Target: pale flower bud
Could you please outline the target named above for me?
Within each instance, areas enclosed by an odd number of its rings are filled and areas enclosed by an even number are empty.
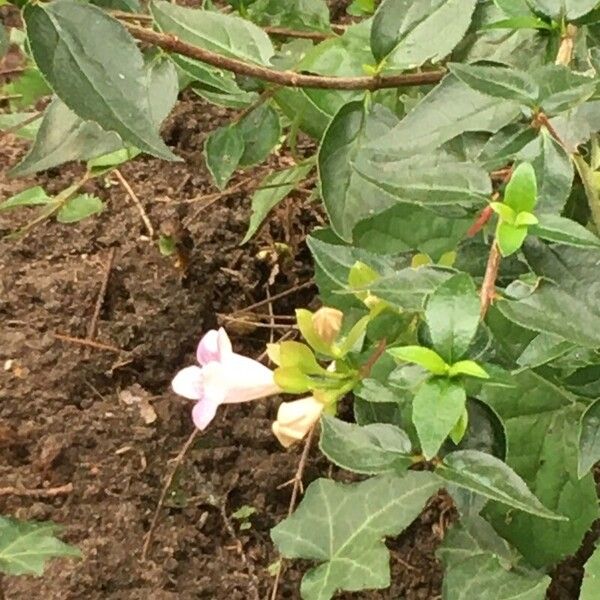
[[[319,419],[324,407],[324,405],[312,397],[308,397],[294,401],[282,403],[279,407],[277,417],[277,421],[272,424],[272,431],[280,443],[286,448],[303,439],[311,428]]]
[[[317,334],[325,343],[330,344],[336,340],[341,329],[343,317],[343,313],[336,309],[328,307],[322,307],[313,314],[312,318],[312,322],[314,329]]]

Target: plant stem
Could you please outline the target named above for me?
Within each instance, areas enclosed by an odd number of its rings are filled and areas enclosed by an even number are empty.
[[[494,239],[491,246],[483,282],[480,292],[480,311],[481,319],[484,319],[491,304],[495,296],[495,284],[497,277],[501,259],[500,251],[497,243]]]
[[[434,71],[419,73],[369,77],[337,77],[301,74],[293,71],[279,71],[221,55],[187,43],[172,35],[158,32],[139,26],[125,23],[124,25],[133,37],[141,41],[149,43],[168,51],[177,53],[221,69],[225,69],[234,73],[259,79],[282,86],[324,89],[353,90],[374,90],[407,86],[414,86],[438,83],[446,73],[445,71]]]

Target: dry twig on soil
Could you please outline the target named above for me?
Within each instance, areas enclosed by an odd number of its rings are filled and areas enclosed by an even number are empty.
[[[50,488],[34,489],[30,489],[11,486],[0,488],[0,496],[11,495],[24,497],[45,498],[52,498],[57,496],[70,494],[74,488],[72,482],[64,485]]]

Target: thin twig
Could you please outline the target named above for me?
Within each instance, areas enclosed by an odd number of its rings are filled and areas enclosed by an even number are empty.
[[[24,67],[14,67],[16,68],[5,69],[1,71],[0,72],[0,77],[8,77],[13,75],[17,75],[22,73],[26,70],[25,69]]]
[[[219,319],[229,322],[260,328],[274,330],[278,329],[289,330],[298,330],[297,326],[289,324],[264,323],[233,317],[229,315],[222,314]]]
[[[4,95],[0,96],[0,102],[10,101],[13,100],[17,100],[23,98],[23,94],[6,94],[8,95]]]
[[[490,249],[484,278],[480,292],[480,312],[482,321],[496,295],[495,284],[497,277],[501,259],[499,247],[495,239]]]
[[[177,471],[199,432],[195,427],[176,457],[172,468],[166,480],[161,492],[151,523],[150,527],[145,537],[140,560],[145,561],[153,536],[154,531],[157,525],[159,516],[167,494]]]
[[[74,337],[68,335],[57,333],[53,333],[54,337],[59,340],[70,343],[82,345],[101,350],[117,353],[123,353],[123,350],[115,346],[110,345],[87,339]]]
[[[57,496],[70,494],[74,488],[72,482],[61,486],[44,489],[29,489],[11,486],[0,488],[0,496],[11,495],[24,497],[47,498],[52,498]]]
[[[155,231],[143,205],[127,181],[123,176],[119,169],[114,169],[113,172],[121,185],[137,207],[138,211],[150,238],[154,238]]]
[[[295,286],[285,291],[281,292],[263,300],[257,302],[245,308],[234,311],[232,314],[238,314],[247,312],[265,305],[269,303],[269,302],[273,302],[301,290],[314,285],[314,282],[311,278],[311,280]]]
[[[87,340],[94,340],[97,332],[97,327],[100,314],[105,298],[111,271],[113,266],[116,250],[114,246],[109,251],[107,260],[105,265],[103,277],[100,289],[97,298],[92,318],[88,326],[87,335]]]
[[[302,487],[302,481],[311,446],[313,435],[317,425],[313,425],[310,429],[305,440],[304,446],[293,481],[293,487],[289,505],[288,508],[288,517],[290,517],[294,511],[299,493]],[[269,600],[276,600],[279,583],[282,571],[283,560],[281,557],[278,570],[276,574],[271,595]]]
[[[280,71],[259,65],[252,64],[232,58],[186,43],[174,35],[158,32],[132,24],[123,24],[134,38],[152,44],[165,50],[195,59],[215,67],[228,70],[239,75],[244,75],[288,87],[349,90],[374,90],[404,86],[414,86],[438,83],[447,72],[441,70],[427,72],[386,76],[338,77],[311,75],[303,74],[288,70]]]

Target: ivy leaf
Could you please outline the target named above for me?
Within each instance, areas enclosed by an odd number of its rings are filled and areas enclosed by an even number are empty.
[[[586,475],[592,468],[596,462],[600,461],[600,400],[595,400],[585,411],[581,417],[579,432],[579,450],[578,473],[580,478]]]
[[[227,125],[217,129],[210,134],[205,143],[204,154],[207,166],[218,188],[222,191],[238,166],[241,158],[244,152],[244,142],[239,128],[234,125]]]
[[[59,540],[55,536],[61,529],[58,525],[51,523],[40,523],[21,521],[0,516],[0,571],[12,575],[32,574],[42,576],[46,561],[53,557],[82,557],[78,549]]]
[[[451,72],[463,82],[473,89],[490,96],[512,100],[533,108],[537,106],[537,102],[540,92],[538,85],[534,82],[529,74],[516,69],[493,66],[466,65],[452,62],[449,66]]]
[[[123,26],[106,14],[102,9],[70,0],[57,0],[49,3],[25,5],[23,12],[31,52],[40,70],[61,100],[82,119],[96,121],[104,130],[117,132],[123,140],[154,156],[168,160],[177,160],[161,139],[152,117],[148,80],[145,76],[143,58],[135,42]]]
[[[465,354],[475,335],[479,323],[480,303],[476,288],[471,278],[466,273],[459,273],[446,280],[433,292],[426,305],[425,316],[434,347],[448,364],[452,364],[456,362]]]
[[[269,173],[261,182],[258,188],[254,193],[252,197],[252,211],[247,231],[241,244],[246,244],[258,230],[270,211],[290,193],[300,183],[305,180],[313,167],[313,163],[296,165],[280,171]]]
[[[78,222],[88,217],[98,213],[104,209],[104,205],[101,199],[95,196],[88,194],[81,194],[68,199],[58,212],[56,218],[58,222],[65,223],[71,223]]]
[[[411,449],[411,443],[406,433],[401,429],[391,424],[379,423],[362,426],[345,422],[330,416],[324,415],[321,420],[322,429],[320,441],[320,448],[330,461],[342,468],[356,473],[367,474],[377,474],[392,471],[400,471],[405,469],[413,463],[410,457]]]
[[[573,220],[550,214],[540,215],[539,224],[529,227],[529,233],[549,241],[583,248],[600,246],[600,239],[589,230]]]
[[[337,590],[357,591],[370,588],[386,588],[390,583],[389,553],[381,538],[399,534],[417,517],[427,501],[440,487],[439,479],[435,475],[425,472],[408,472],[401,477],[397,475],[382,475],[356,484],[343,484],[325,479],[318,479],[309,486],[301,503],[295,513],[271,530],[271,537],[282,555],[287,558],[300,558],[316,560],[323,564],[309,570],[304,577],[301,586],[301,596],[306,600],[329,600]]]
[[[270,60],[274,53],[274,48],[267,34],[260,28],[243,18],[218,12],[180,6],[164,1],[157,0],[151,3],[151,13],[162,31],[175,35],[183,41],[227,57],[264,65],[268,65]]]
[[[507,465],[501,460],[489,454],[473,450],[461,450],[446,455],[443,462],[436,471],[440,476],[456,485],[460,486],[519,510],[548,519],[563,521],[567,519],[547,509],[531,492],[524,481]]]
[[[51,168],[72,160],[89,160],[124,149],[123,140],[114,132],[105,131],[95,121],[83,121],[59,99],[55,98],[46,109],[34,143],[23,160],[10,171],[10,175],[20,177]],[[167,60],[152,60],[146,67],[146,76],[149,82],[150,110],[155,127],[158,128],[170,112],[177,99],[178,89],[177,75],[173,64]]]
[[[478,0],[383,0],[374,17],[371,35],[371,46],[374,56],[379,62],[384,61],[384,70],[406,70],[421,66],[426,62],[438,62],[450,53],[464,36],[470,24]],[[443,36],[437,35],[441,29],[445,32]]]
[[[422,453],[428,461],[434,458],[451,431],[463,414],[466,401],[466,393],[462,385],[452,380],[439,377],[434,377],[421,384],[413,400],[412,418],[421,444]]]
[[[579,600],[594,600],[597,595],[600,584],[600,546],[597,546],[591,557],[586,561],[585,566],[584,573]]]
[[[494,409],[505,424],[507,438],[506,464],[521,477],[546,508],[567,517],[569,521],[554,521],[515,511],[493,502],[484,509],[484,516],[490,520],[499,534],[517,547],[534,567],[548,566],[577,550],[585,533],[598,515],[595,487],[591,474],[579,480],[577,473],[578,453],[577,449],[578,421],[583,409],[573,401],[573,397],[529,370],[513,376],[515,388],[484,387],[480,398]]]

